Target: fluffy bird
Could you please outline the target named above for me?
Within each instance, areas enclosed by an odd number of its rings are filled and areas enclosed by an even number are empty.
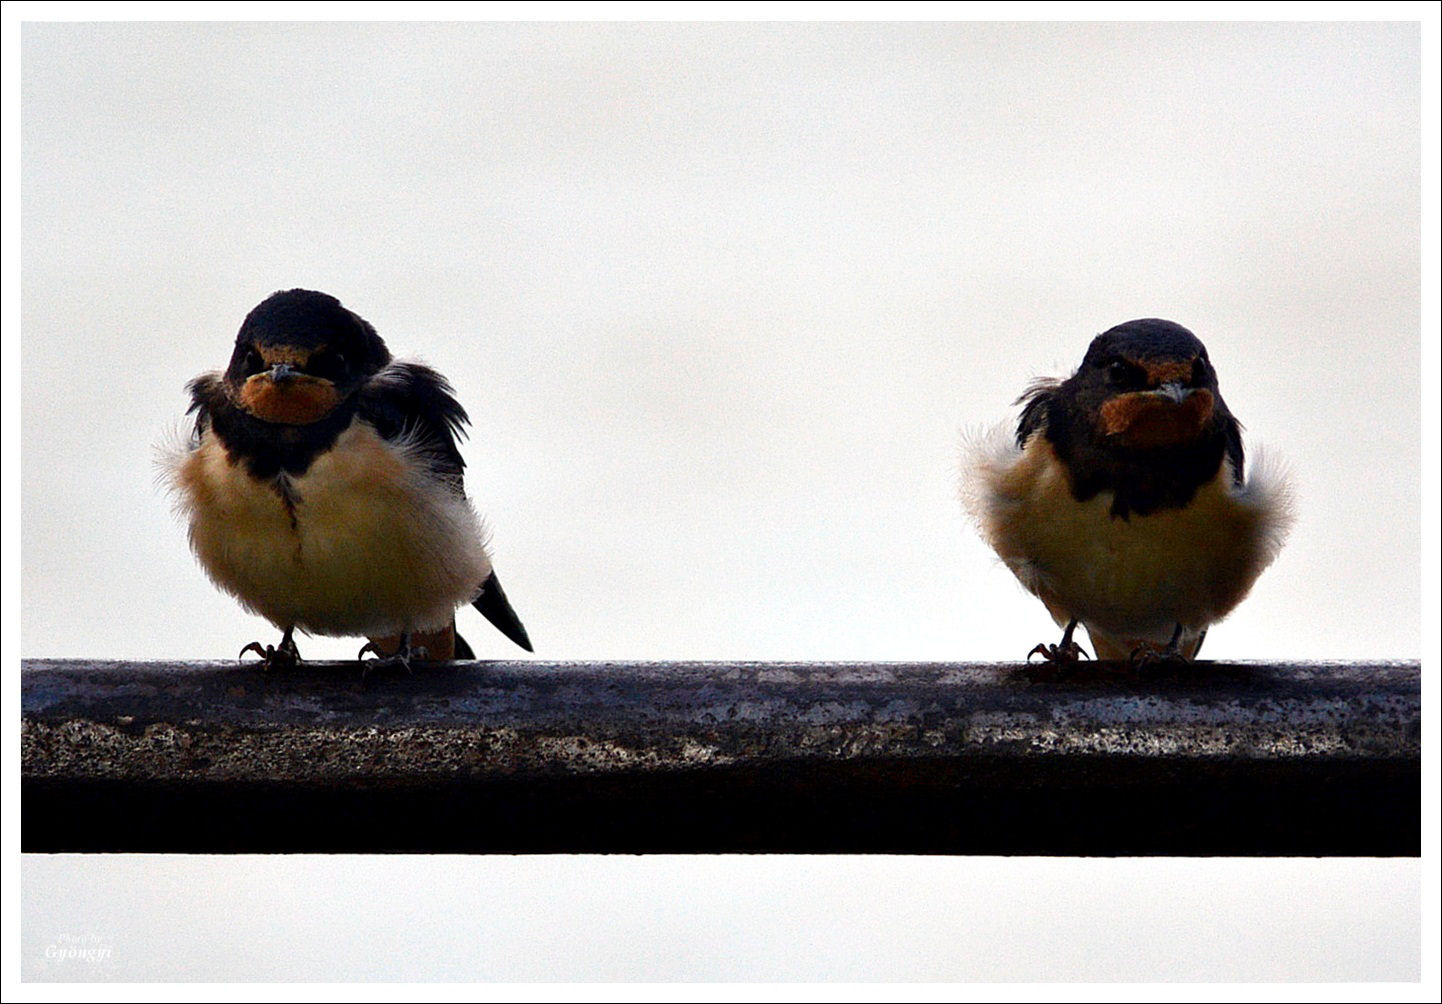
[[[457,439],[469,419],[443,376],[420,363],[395,361],[374,327],[325,293],[296,289],[274,293],[244,318],[226,371],[203,375],[188,384],[195,426],[187,449],[171,464],[170,477],[194,552],[214,583],[283,631],[279,646],[246,645],[271,665],[299,660],[293,632],[369,638],[360,652],[391,660],[475,658],[454,627],[457,608],[470,602],[510,640],[530,652],[532,646],[493,569],[482,525],[465,494]]]
[[[1084,653],[1073,637],[1078,624],[1085,626],[1097,658],[1141,661],[1194,659],[1210,626],[1235,608],[1280,550],[1292,520],[1289,488],[1269,470],[1246,476],[1241,428],[1220,395],[1216,372],[1201,341],[1183,326],[1160,319],[1139,319],[1116,326],[1093,339],[1078,370],[1066,380],[1038,380],[1017,401],[1023,408],[1014,438],[999,447],[980,449],[968,487],[968,503],[987,541],[1028,591],[1039,597],[1064,632],[1059,644],[1041,644],[1031,651],[1053,661],[1072,662]]]

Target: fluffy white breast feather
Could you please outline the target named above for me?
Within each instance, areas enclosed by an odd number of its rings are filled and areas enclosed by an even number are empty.
[[[481,522],[465,497],[432,475],[406,440],[386,441],[367,423],[358,419],[299,476],[260,482],[229,457],[211,429],[203,431],[198,443],[170,466],[178,509],[188,517],[191,545],[213,581],[251,610],[282,627],[295,626],[311,634],[370,637],[439,629],[450,624],[457,607],[472,601],[492,571]]]

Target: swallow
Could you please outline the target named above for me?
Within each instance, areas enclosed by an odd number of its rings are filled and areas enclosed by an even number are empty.
[[[968,487],[968,503],[985,539],[1026,589],[1038,597],[1064,632],[1058,645],[1040,644],[1028,654],[1067,664],[1086,654],[1072,636],[1084,625],[1098,659],[1129,659],[1136,663],[1194,660],[1210,626],[1234,610],[1279,552],[1293,520],[1290,489],[1271,469],[1246,477],[1241,427],[1220,395],[1217,373],[1202,342],[1185,327],[1162,319],[1139,319],[1119,325],[1093,338],[1079,368],[1069,378],[1036,380],[1015,403],[1023,407],[1013,438],[978,452]]]
[[[386,660],[475,658],[468,644],[454,631],[457,607],[472,604],[511,641],[530,652],[533,648],[492,567],[483,527],[463,488],[464,462],[456,445],[469,420],[446,378],[423,364],[395,360],[374,327],[328,294],[295,288],[273,294],[246,315],[226,370],[202,375],[188,384],[194,425],[187,447],[171,462],[170,481],[195,554],[213,583],[283,632],[279,646],[246,645],[272,666],[300,660],[293,634],[367,637],[358,657],[371,653]]]

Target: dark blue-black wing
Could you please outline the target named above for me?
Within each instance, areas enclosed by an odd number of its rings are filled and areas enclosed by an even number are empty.
[[[463,495],[464,461],[456,445],[469,421],[464,409],[455,398],[453,388],[443,376],[431,368],[415,363],[392,363],[367,382],[358,395],[358,413],[387,441],[406,440],[428,465],[432,473]]]
[[[358,406],[359,413],[385,440],[406,440],[419,456],[423,457],[434,475],[464,496],[464,461],[456,445],[469,420],[448,381],[433,369],[416,363],[391,363],[361,390]],[[526,631],[507,598],[494,571],[481,585],[473,606],[500,631],[525,651],[534,651]],[[457,658],[472,658],[469,646],[457,635]]]
[[[1032,383],[1015,403],[1024,405],[1018,424],[1016,439],[1017,447],[1022,449],[1033,434],[1047,430],[1051,421],[1052,404],[1061,390],[1061,382],[1049,379],[1039,379]]]
[[[1235,418],[1228,416],[1224,426],[1225,445],[1226,453],[1233,466],[1233,480],[1236,485],[1244,485],[1244,452],[1240,425]]]

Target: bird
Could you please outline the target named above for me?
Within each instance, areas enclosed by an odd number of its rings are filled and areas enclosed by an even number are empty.
[[[252,309],[241,324],[227,368],[198,376],[187,385],[194,424],[187,443],[168,459],[169,482],[196,556],[213,583],[283,632],[279,645],[247,644],[270,668],[300,662],[294,634],[367,637],[357,659],[372,655],[384,663],[473,658],[473,651],[455,629],[456,609],[470,603],[507,637],[527,652],[534,647],[493,570],[484,527],[463,490],[464,461],[456,445],[470,420],[444,376],[420,362],[395,360],[374,327],[331,295],[303,288],[277,291]]]
[[[1097,659],[1127,660],[1137,665],[1194,661],[1210,626],[1228,615],[1246,596],[1259,576],[1276,558],[1294,521],[1292,494],[1285,475],[1271,464],[1247,474],[1241,426],[1221,397],[1217,373],[1202,342],[1182,324],[1146,317],[1114,326],[1092,339],[1078,369],[1066,379],[1038,379],[1013,403],[1022,409],[1013,435],[974,445],[963,496],[985,540],[1027,590],[1039,598],[1063,632],[1059,644],[1039,644],[1027,654],[1070,665],[1087,654],[1073,636],[1084,625]]]

